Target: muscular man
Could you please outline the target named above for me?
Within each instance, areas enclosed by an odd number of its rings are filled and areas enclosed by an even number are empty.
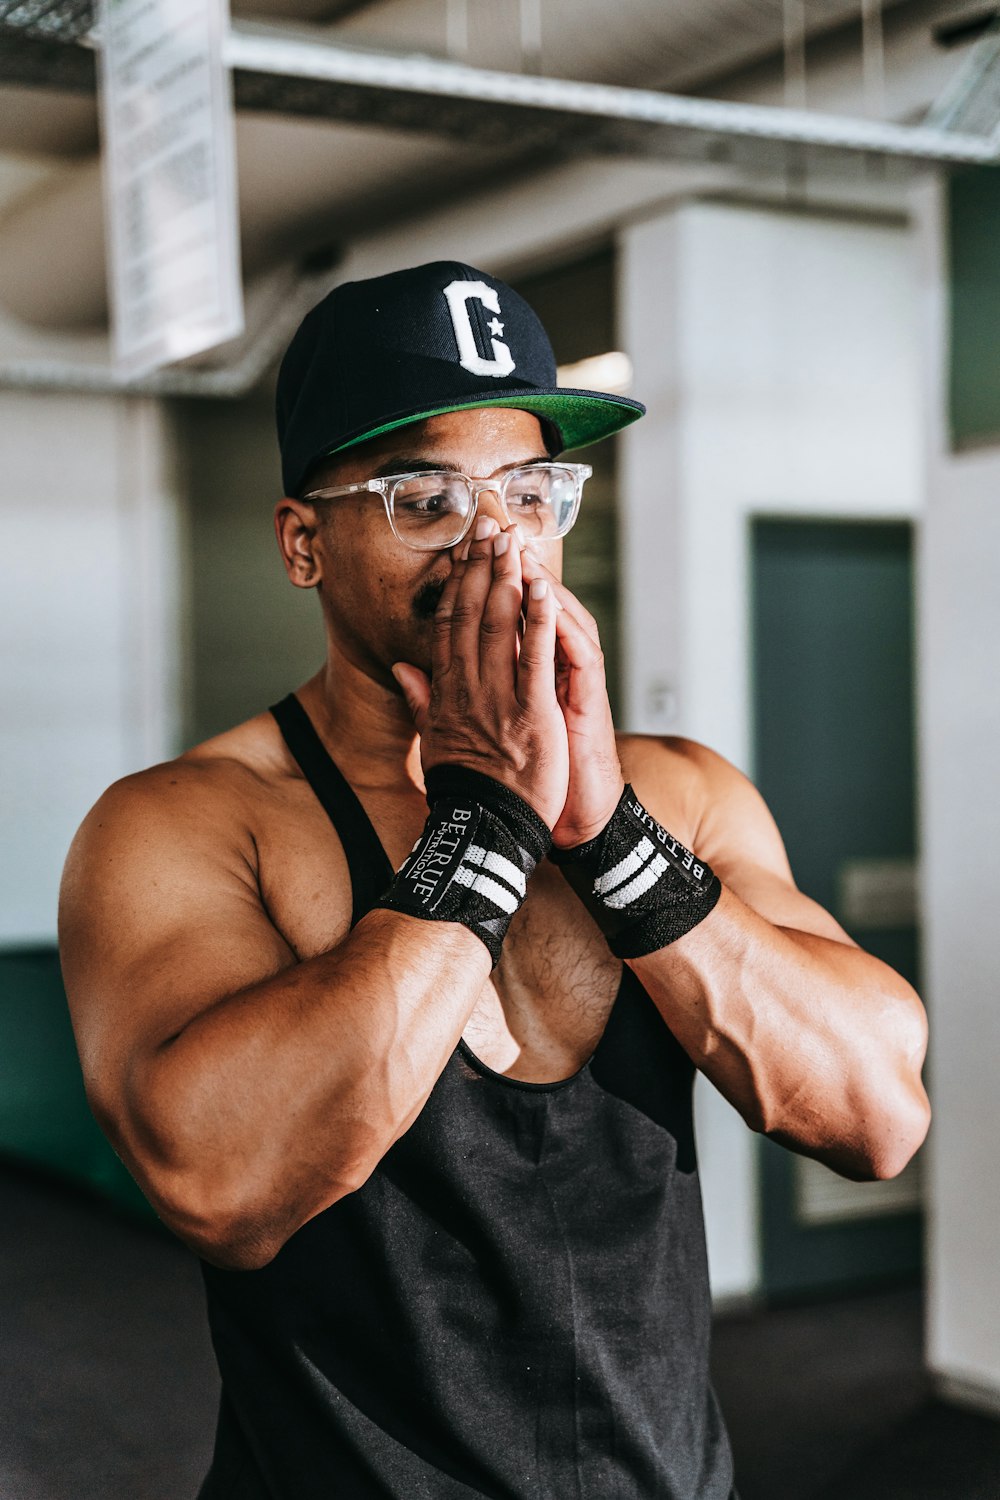
[[[510,288],[466,266],[444,262],[338,288],[306,318],[283,362],[277,399],[285,488],[275,527],[290,582],[319,593],[328,653],[318,674],[273,709],[110,789],[86,819],[67,861],[61,916],[62,957],[89,1098],[98,1119],[165,1223],[201,1256],[222,1390],[215,1452],[202,1500],[471,1500],[724,1500],[735,1494],[731,1453],[708,1378],[709,1294],[691,1112],[693,1070],[701,1069],[753,1128],[858,1180],[896,1175],[923,1140],[930,1115],[920,1076],[926,1042],[925,1015],[913,990],[795,887],[777,829],[755,788],[718,754],[690,740],[615,736],[595,623],[560,579],[561,546],[589,470],[557,457],[639,416],[637,402],[557,389],[550,346],[533,313]]]

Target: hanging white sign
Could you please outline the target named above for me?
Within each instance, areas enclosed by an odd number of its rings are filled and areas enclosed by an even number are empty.
[[[243,321],[231,84],[221,53],[228,26],[227,0],[100,0],[101,108],[112,330],[116,367],[122,375],[133,379],[242,333]]]

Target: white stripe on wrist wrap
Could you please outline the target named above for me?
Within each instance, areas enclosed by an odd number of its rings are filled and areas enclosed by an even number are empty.
[[[378,907],[426,919],[462,923],[486,944],[495,968],[510,921],[524,900],[528,877],[551,846],[551,831],[528,803],[496,779],[462,766],[444,764],[433,767],[426,775],[427,798],[431,811],[422,833]]]
[[[627,783],[617,806],[605,828],[593,839],[572,849],[551,849],[550,855],[605,934],[613,954],[624,959],[640,957],[664,947],[695,927],[715,908],[723,886],[710,868],[664,829],[640,803],[631,785]]]

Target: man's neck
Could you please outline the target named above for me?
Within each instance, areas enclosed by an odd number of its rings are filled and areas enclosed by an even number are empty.
[[[423,785],[419,743],[407,705],[397,689],[387,686],[342,653],[330,647],[324,667],[297,693],[337,766],[353,786],[375,789],[400,789],[406,780],[422,791]]]

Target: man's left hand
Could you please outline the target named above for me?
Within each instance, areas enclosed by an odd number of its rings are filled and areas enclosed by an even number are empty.
[[[556,619],[557,646],[556,661],[557,695],[567,727],[570,761],[568,794],[564,808],[552,832],[555,846],[568,849],[591,839],[603,829],[615,809],[624,786],[606,684],[604,661],[596,622],[577,598],[548,570],[529,546],[520,555],[525,586],[535,578],[546,579],[560,607]]]

